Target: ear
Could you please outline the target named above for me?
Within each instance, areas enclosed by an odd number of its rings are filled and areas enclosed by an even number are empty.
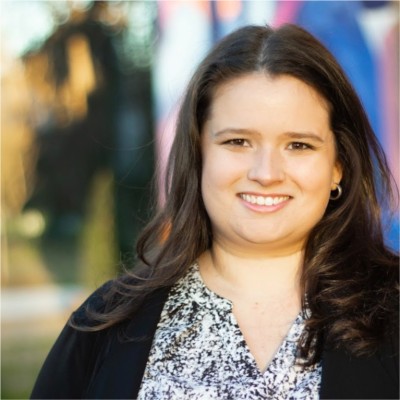
[[[334,190],[336,189],[337,183],[338,185],[341,181],[343,176],[343,169],[341,163],[337,159],[333,168],[333,176],[332,174],[333,180],[331,185],[331,189]]]

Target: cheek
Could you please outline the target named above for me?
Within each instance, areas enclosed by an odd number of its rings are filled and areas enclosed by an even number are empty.
[[[209,216],[212,220],[220,217],[231,211],[236,198],[237,185],[236,184],[240,175],[236,170],[232,169],[232,166],[219,156],[206,161],[203,165],[202,180],[201,184],[203,201]]]
[[[244,174],[241,167],[242,164],[228,155],[215,153],[209,155],[203,164],[202,179],[202,186],[204,190],[211,189],[226,189]]]
[[[333,180],[333,165],[330,165],[326,160],[315,160],[309,163],[295,163],[291,169],[291,177],[299,184],[303,191],[315,196],[318,198],[329,198],[331,187]]]
[[[202,183],[201,183],[203,199],[206,205],[211,203],[212,204],[218,201],[218,200],[225,191],[226,193],[227,181],[227,177],[222,172],[218,172],[215,168],[209,167],[211,168],[204,168],[202,175]]]
[[[215,194],[220,184],[219,182],[220,178],[216,173],[214,163],[208,161],[203,163],[203,168],[202,175],[201,186],[203,201],[205,205],[207,211],[210,215],[210,209],[215,199]]]

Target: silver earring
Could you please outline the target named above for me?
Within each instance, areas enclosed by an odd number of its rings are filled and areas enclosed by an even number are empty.
[[[331,190],[330,200],[332,200],[334,201],[339,199],[342,195],[342,189],[340,185],[341,184],[336,184],[336,189],[332,191]],[[334,193],[335,192],[337,193]]]

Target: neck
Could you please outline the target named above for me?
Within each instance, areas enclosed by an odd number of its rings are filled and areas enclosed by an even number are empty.
[[[233,299],[238,296],[242,298],[246,298],[252,301],[256,299],[260,301],[270,301],[274,299],[277,301],[284,298],[293,297],[300,299],[300,276],[303,257],[302,251],[298,251],[287,254],[270,256],[266,255],[262,257],[249,257],[245,255],[231,252],[215,243],[212,248],[203,254],[199,259],[200,271],[206,284],[213,290],[225,297]]]

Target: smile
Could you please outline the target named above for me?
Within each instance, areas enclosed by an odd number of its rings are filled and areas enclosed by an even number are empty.
[[[240,196],[243,200],[251,204],[269,206],[277,205],[289,199],[289,196],[258,196],[246,194],[241,193]]]

